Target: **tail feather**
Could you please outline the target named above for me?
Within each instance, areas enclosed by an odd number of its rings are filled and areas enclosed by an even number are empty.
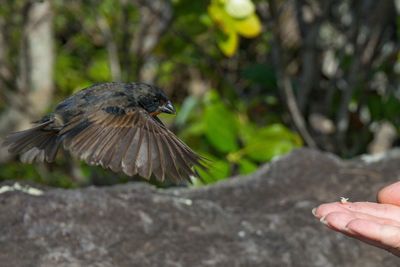
[[[59,137],[58,136],[54,138],[52,138],[45,144],[44,151],[45,158],[47,162],[53,162],[55,158],[61,142],[60,141]]]
[[[56,155],[60,145],[60,143],[58,135],[58,131],[45,129],[46,126],[53,121],[48,121],[28,130],[13,133],[7,136],[3,144],[7,147],[9,152],[12,154],[21,154],[21,161],[23,162],[32,163],[33,161],[42,162],[46,161],[50,162],[54,161]]]

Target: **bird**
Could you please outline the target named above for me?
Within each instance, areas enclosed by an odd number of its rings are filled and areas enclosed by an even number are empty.
[[[129,176],[138,175],[149,180],[152,175],[159,181],[164,181],[166,178],[174,182],[191,181],[191,177],[198,177],[195,166],[205,169],[205,159],[190,148],[165,126],[157,116],[161,113],[176,114],[175,108],[164,92],[159,87],[144,83],[136,82],[125,83],[119,82],[98,83],[81,90],[67,98],[58,104],[53,111],[34,123],[33,128],[9,134],[5,139],[3,143],[11,154],[20,156],[21,161],[25,163],[42,162],[54,162],[58,151],[62,147],[76,157],[91,165],[98,165],[117,173],[122,172]]]

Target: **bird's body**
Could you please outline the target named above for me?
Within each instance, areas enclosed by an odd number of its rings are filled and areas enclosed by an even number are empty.
[[[143,177],[148,178],[153,174],[160,180],[168,177],[176,181],[186,179],[195,174],[193,166],[197,165],[202,166],[202,158],[176,137],[172,132],[168,130],[156,116],[160,113],[175,113],[174,108],[162,90],[156,87],[142,83],[101,83],[92,86],[78,92],[58,104],[53,112],[40,119],[33,128],[9,135],[5,141],[9,151],[14,154],[21,154],[21,160],[25,162],[42,161],[53,162],[58,149],[62,146],[76,156],[92,165],[99,165],[117,172],[121,171],[130,176],[138,174]]]
[[[97,84],[80,91],[61,102],[56,106],[54,114],[62,116],[62,118],[68,121],[78,113],[94,111],[110,107],[119,107],[123,109],[134,108],[145,108],[138,103],[143,98],[148,97],[148,91],[157,89],[155,87],[141,83],[121,83],[113,82],[111,83],[103,83]],[[166,103],[167,98],[161,90],[160,90],[157,97],[154,91],[154,97],[163,98]]]

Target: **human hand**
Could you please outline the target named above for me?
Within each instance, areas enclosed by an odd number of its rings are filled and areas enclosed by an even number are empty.
[[[378,203],[366,202],[336,202],[323,204],[313,210],[313,214],[323,223],[329,227],[329,228],[377,247],[387,250],[400,257],[400,181],[384,188],[378,192]]]

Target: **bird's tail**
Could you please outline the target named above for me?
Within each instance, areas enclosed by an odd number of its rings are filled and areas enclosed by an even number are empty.
[[[61,142],[58,137],[58,131],[56,130],[46,129],[46,126],[53,121],[47,121],[32,128],[24,131],[16,132],[11,134],[6,137],[3,144],[8,148],[9,153],[14,154],[21,154],[21,162],[31,163],[34,161],[39,162],[43,162],[45,161],[50,162],[54,161],[56,155]]]

